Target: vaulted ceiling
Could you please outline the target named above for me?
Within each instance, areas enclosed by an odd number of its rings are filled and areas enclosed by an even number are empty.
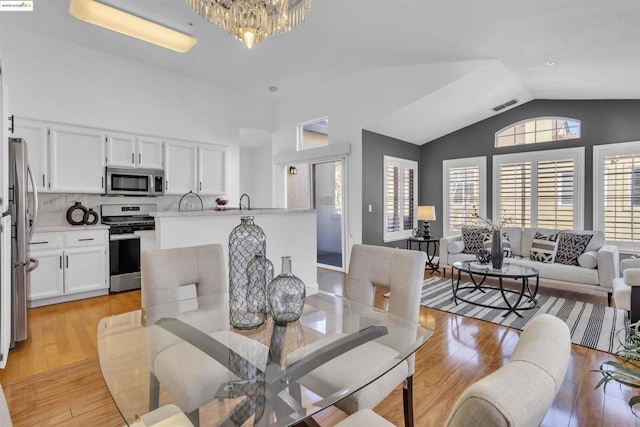
[[[14,26],[65,41],[262,97],[270,97],[277,102],[293,96],[307,88],[320,86],[348,74],[371,68],[425,66],[424,84],[416,88],[415,101],[371,123],[368,129],[417,144],[421,144],[495,114],[492,107],[516,98],[519,104],[534,99],[640,99],[640,0],[314,0],[308,20],[292,32],[272,37],[250,50],[222,30],[196,15],[184,0],[111,0],[103,2],[195,36],[198,42],[189,53],[180,54],[76,20],[68,14],[69,0],[35,0],[33,13],[2,13],[3,33]],[[269,86],[278,86],[278,92],[269,92]]]

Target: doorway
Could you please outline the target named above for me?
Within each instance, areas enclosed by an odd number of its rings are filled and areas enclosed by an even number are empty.
[[[287,208],[313,209],[317,210],[317,263],[321,267],[340,271],[344,271],[344,180],[344,159],[319,162],[295,164],[287,167],[286,187],[287,191]]]

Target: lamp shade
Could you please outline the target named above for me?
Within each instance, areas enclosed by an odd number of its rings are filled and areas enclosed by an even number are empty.
[[[417,219],[427,221],[436,220],[436,216],[435,207],[433,206],[418,206],[418,208]]]

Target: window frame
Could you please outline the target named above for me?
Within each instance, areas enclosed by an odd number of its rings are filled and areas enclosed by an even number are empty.
[[[619,241],[607,239],[605,228],[605,215],[604,215],[606,188],[606,178],[604,174],[604,161],[606,157],[618,155],[636,155],[640,156],[640,141],[628,141],[630,142],[596,145],[593,146],[593,228],[605,232],[605,242],[609,244],[614,244],[620,249],[626,252],[638,253],[640,241]]]
[[[522,146],[538,144],[542,144],[550,142],[568,141],[578,139],[580,139],[582,135],[582,131],[581,120],[569,117],[559,116],[540,116],[538,117],[533,117],[521,120],[510,124],[498,130],[494,135],[494,147],[500,149],[510,147]],[[545,141],[537,141],[529,143],[519,144],[513,144],[501,146],[499,143],[500,134],[510,128],[514,128],[514,141],[515,139],[515,129],[518,125],[533,122],[535,122],[536,130],[532,132],[528,132],[522,135],[531,134],[535,134],[537,139],[538,133],[553,131],[559,128],[551,129],[543,129],[537,130],[538,122],[544,121],[551,120],[559,121],[559,120],[576,122],[578,125],[578,136],[574,138],[543,140]]]
[[[321,121],[325,121],[329,122],[329,116],[324,116],[319,118],[299,123],[296,128],[296,151],[302,151],[325,146],[329,145],[329,141],[328,124],[327,125],[327,144],[322,146],[314,147],[304,147],[304,127],[310,125],[315,124]]]
[[[406,239],[412,237],[413,229],[417,227],[418,189],[419,180],[418,177],[419,172],[418,165],[418,161],[385,155],[383,157],[383,177],[382,181],[383,189],[382,225],[383,229],[383,242],[390,242]],[[388,215],[387,208],[387,168],[390,166],[408,168],[414,170],[413,177],[413,223],[411,228],[407,230],[392,231],[388,231],[387,224]]]
[[[492,185],[492,218],[498,218],[501,216],[500,211],[500,194],[499,190],[500,182],[500,165],[507,163],[523,163],[527,161],[531,161],[531,223],[530,227],[534,228],[538,228],[538,200],[537,202],[538,176],[537,171],[539,162],[550,161],[559,161],[571,159],[575,161],[574,182],[574,193],[573,208],[574,216],[572,229],[577,230],[583,230],[584,224],[584,205],[585,197],[584,192],[585,184],[584,180],[585,170],[584,157],[585,147],[575,147],[573,148],[533,151],[498,155],[493,155],[493,173],[494,177]]]
[[[487,156],[443,160],[443,236],[461,235],[461,230],[451,228],[450,219],[450,209],[448,193],[449,193],[449,173],[451,169],[458,168],[478,167],[479,171],[479,193],[478,198],[479,202],[478,213],[481,217],[486,217],[487,205]]]

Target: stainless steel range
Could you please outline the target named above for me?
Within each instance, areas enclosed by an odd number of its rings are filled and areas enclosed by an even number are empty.
[[[136,289],[140,289],[141,285],[140,260],[140,238],[133,232],[145,230],[155,230],[154,218],[149,214],[157,210],[156,204],[141,204],[137,205],[129,204],[124,205],[118,204],[101,205],[101,223],[109,225],[110,245],[110,292],[113,293]]]

